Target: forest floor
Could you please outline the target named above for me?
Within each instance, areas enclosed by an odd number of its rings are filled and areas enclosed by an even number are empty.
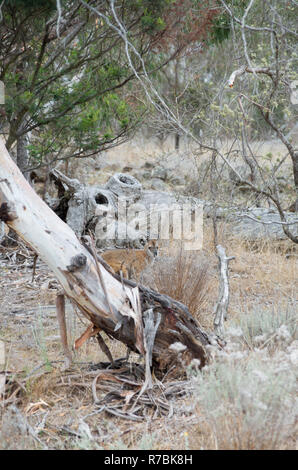
[[[115,375],[95,339],[88,340],[74,355],[74,366],[65,370],[55,310],[55,299],[59,285],[46,265],[38,258],[33,278],[34,253],[21,242],[12,248],[0,246],[0,346],[5,344],[5,364],[0,375],[0,391],[5,376],[5,393],[0,396],[0,449],[152,449],[156,450],[209,449],[297,449],[297,391],[298,349],[297,324],[297,252],[290,241],[263,241],[249,243],[234,236],[232,228],[221,221],[218,226],[218,241],[226,247],[227,255],[236,257],[229,265],[230,301],[225,331],[226,346],[223,351],[210,350],[212,360],[202,371],[186,366],[184,376],[174,380],[169,377],[157,381],[151,399],[137,402],[137,391],[143,383],[139,375],[134,377],[137,387],[126,381],[129,368],[133,372],[142,370],[143,360],[135,354],[130,356],[128,368],[124,360],[119,362]],[[207,223],[204,229],[203,257],[195,253],[181,261],[181,253],[166,251],[156,261],[154,272],[148,271],[145,276],[151,286],[185,303],[204,329],[213,330],[213,311],[218,295],[218,267],[213,245],[212,228]],[[103,184],[116,171],[139,169],[157,160],[165,166],[165,152],[170,162],[173,157],[169,141],[169,148],[160,149],[158,143],[145,148],[136,143],[135,148],[128,144],[103,156],[99,163],[95,161],[70,165],[68,174],[86,184]],[[68,301],[66,307],[68,336],[71,346],[89,325]],[[124,358],[127,351],[122,344],[104,337],[115,359]],[[182,168],[196,179],[191,162],[185,163],[182,153],[175,157],[174,173]],[[189,283],[182,285],[178,274],[182,264],[187,271],[187,279],[197,280],[204,267],[208,266],[200,284]],[[258,150],[263,155],[282,156],[284,151],[273,143]],[[223,187],[223,199],[231,192]],[[147,187],[151,179],[141,182]]]
[[[141,419],[131,420],[127,411],[132,405],[128,389],[119,383],[117,397],[103,386],[97,364],[107,361],[94,339],[90,339],[76,352],[74,366],[66,371],[59,339],[55,308],[55,300],[58,284],[44,264],[39,259],[33,281],[33,253],[22,243],[13,248],[0,248],[0,310],[1,314],[0,339],[5,345],[6,394],[0,398],[0,449],[153,449],[157,450],[206,449],[295,449],[297,445],[297,401],[296,376],[298,361],[297,316],[294,297],[297,293],[297,255],[291,252],[289,242],[251,246],[230,237],[225,233],[225,241],[229,254],[237,257],[230,265],[230,305],[226,331],[227,348],[220,353],[214,351],[211,363],[201,373],[194,368],[185,368],[185,377],[181,377],[181,394],[166,399],[169,408],[142,405],[134,415]],[[213,253],[212,242],[207,236],[203,250],[210,262],[210,274],[204,282],[205,295],[195,316],[206,330],[212,328],[212,313],[217,294],[216,258]],[[86,328],[87,324],[68,302],[66,310],[69,340],[72,345]],[[115,359],[125,357],[126,351],[122,344],[105,338]],[[107,405],[112,401],[120,413],[114,416],[107,406],[99,406],[94,397],[94,381],[97,398]],[[143,362],[136,354],[130,358],[131,364]],[[159,385],[159,397],[168,386],[166,378],[163,385]]]

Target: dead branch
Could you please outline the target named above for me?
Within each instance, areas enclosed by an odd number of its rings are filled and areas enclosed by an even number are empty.
[[[68,367],[72,362],[72,358],[71,353],[68,347],[67,338],[67,334],[65,316],[65,298],[63,294],[58,294],[56,298],[56,310],[59,327],[60,331],[60,335],[64,353],[66,360],[66,367]]]
[[[274,76],[274,75],[273,71],[268,67],[255,67],[243,66],[238,69],[234,71],[233,71],[228,80],[228,85],[231,89],[234,85],[234,81],[235,83],[236,78],[244,74],[244,73],[263,74],[268,75],[272,80]]]
[[[227,257],[224,249],[221,245],[217,245],[216,249],[219,261],[220,275],[220,282],[219,297],[216,305],[214,309],[214,313],[215,317],[214,322],[214,330],[216,334],[222,337],[223,335],[224,329],[223,325],[225,320],[227,319],[227,312],[229,301],[229,293],[228,270],[228,262],[236,258],[234,257]]]

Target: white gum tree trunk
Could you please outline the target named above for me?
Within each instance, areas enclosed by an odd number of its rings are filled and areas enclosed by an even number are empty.
[[[123,285],[116,279],[100,264],[96,265],[94,258],[80,242],[70,227],[61,220],[42,200],[35,192],[11,158],[2,139],[0,138],[0,217],[11,228],[28,244],[33,248],[53,272],[63,288],[67,296],[75,302],[83,313],[96,325],[113,331],[123,324],[123,318],[131,317],[134,321],[135,338],[130,339],[141,353],[145,352],[142,347],[143,341],[141,314],[138,298],[138,289]],[[122,331],[124,342],[126,334],[129,343],[129,337],[133,332],[131,328],[126,333]],[[98,268],[102,274],[99,277]]]

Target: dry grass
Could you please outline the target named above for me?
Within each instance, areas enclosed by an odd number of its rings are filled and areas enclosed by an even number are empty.
[[[239,311],[239,306],[244,307],[249,310],[253,309],[255,305],[274,306],[278,302],[279,305],[286,304],[290,301],[294,303],[297,293],[297,257],[288,257],[288,247],[289,243],[282,245],[277,244],[272,246],[264,245],[255,250],[245,244],[233,240],[230,245],[229,252],[237,258],[231,265],[230,279],[231,291],[230,315],[237,315]]]
[[[194,376],[195,388],[196,411],[200,425],[195,428],[192,433],[192,447],[239,450],[294,449],[297,436],[297,420],[298,416],[297,395],[297,356],[298,351],[297,330],[297,316],[292,309],[291,316],[292,321],[296,318],[296,327],[288,325],[289,330],[282,321],[286,318],[280,310],[282,327],[277,328],[275,315],[269,312],[259,312],[263,317],[262,327],[250,332],[251,337],[255,338],[256,344],[260,332],[264,333],[261,350],[259,341],[257,347],[253,347],[254,340],[248,345],[245,340],[246,332],[230,328],[234,332],[229,338],[229,346],[227,351],[219,354],[215,353],[214,362],[201,373]],[[267,331],[269,341],[265,339]]]
[[[219,231],[219,242],[225,246],[228,255],[237,257],[230,264],[230,293],[229,326],[242,329],[242,335],[237,339],[229,337],[225,356],[215,357],[213,364],[197,377],[190,377],[188,394],[174,403],[177,410],[171,418],[160,418],[137,424],[98,412],[93,403],[91,387],[92,381],[86,374],[86,362],[107,361],[95,341],[87,342],[77,354],[77,365],[71,375],[62,370],[63,358],[59,340],[54,308],[44,307],[55,302],[51,292],[41,289],[38,282],[28,290],[27,285],[32,273],[30,269],[22,271],[22,276],[8,267],[2,279],[10,281],[10,289],[2,290],[1,308],[2,314],[0,337],[7,345],[7,369],[16,373],[15,377],[21,380],[28,376],[25,389],[20,390],[14,401],[23,418],[7,405],[0,407],[0,448],[41,448],[45,445],[52,449],[137,449],[142,448],[157,449],[246,449],[295,448],[293,368],[290,361],[295,359],[295,340],[296,328],[294,308],[297,280],[297,257],[289,257],[289,243],[248,245],[229,235],[227,228],[223,225]],[[148,271],[144,275],[155,288],[184,302],[204,327],[211,327],[213,307],[218,295],[217,261],[213,248],[212,232],[206,227],[204,249],[202,254],[186,253],[172,249],[156,261],[151,278]],[[72,342],[85,328],[84,320],[77,317],[69,306],[67,310],[68,331]],[[115,358],[125,355],[125,347],[114,341],[109,346]],[[38,439],[24,429],[24,419],[35,431]],[[284,324],[288,329],[288,337],[283,327],[280,335],[275,334]],[[268,375],[262,383],[262,374]],[[40,284],[44,283],[44,277],[40,277]],[[17,313],[11,313],[17,307]]]
[[[210,326],[211,316],[206,312],[210,311],[210,299],[212,272],[211,261],[212,258],[202,252],[195,252],[185,251],[181,248],[170,255],[162,256],[156,259],[153,265],[148,267],[143,274],[142,278],[143,282],[159,292],[167,295],[187,305],[191,314],[203,325]]]
[[[229,265],[230,300],[229,309],[229,317],[237,316],[244,308],[251,310],[256,305],[268,306],[277,304],[286,304],[290,301],[295,301],[297,295],[298,259],[297,246],[288,240],[274,241],[260,240],[259,242],[251,243],[239,239],[236,234],[231,233],[230,227],[221,221],[218,225],[218,242],[224,246],[228,256],[235,256],[235,260],[231,261]],[[204,228],[204,251],[211,261],[212,266],[217,266],[217,259],[214,253],[214,246],[212,226],[207,223]],[[218,270],[213,269],[211,287],[214,302],[217,296],[217,286]]]

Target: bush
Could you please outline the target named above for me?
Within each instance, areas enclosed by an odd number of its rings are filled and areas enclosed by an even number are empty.
[[[170,296],[186,305],[192,315],[202,322],[206,322],[206,318],[203,318],[204,309],[207,303],[211,277],[210,261],[204,253],[190,252],[186,252],[181,249],[176,256],[167,256],[159,257],[155,260],[154,264],[145,270],[142,277],[143,282],[159,292]],[[209,306],[209,311],[213,310]]]
[[[251,450],[274,449],[285,448],[295,446],[294,431],[294,424],[298,414],[296,391],[297,374],[289,361],[288,367],[280,367],[265,354],[251,353],[248,359],[247,354],[231,363],[231,360],[217,361],[193,377],[195,384],[195,395],[197,403],[197,408],[201,418],[200,434],[205,424],[209,431],[209,445],[214,448],[223,449]]]
[[[263,347],[267,345],[271,351],[275,351],[277,342],[280,348],[286,346],[297,337],[297,314],[293,305],[289,304],[286,306],[276,306],[270,309],[259,308],[255,307],[253,311],[249,312],[243,312],[238,318],[237,323],[241,328],[244,340],[251,347]]]

